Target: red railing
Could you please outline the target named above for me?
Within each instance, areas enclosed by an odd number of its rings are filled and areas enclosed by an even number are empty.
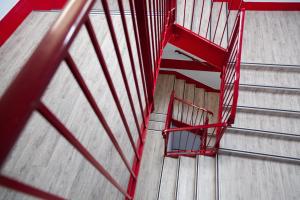
[[[107,58],[103,56],[103,50],[97,36],[89,15],[96,0],[75,0],[68,3],[58,18],[13,82],[8,88],[0,101],[0,134],[0,166],[2,167],[33,112],[37,112],[56,129],[58,133],[64,138],[101,174],[127,199],[133,199],[146,133],[146,125],[153,106],[153,95],[163,48],[167,42],[169,25],[173,23],[175,11],[174,2],[170,0],[147,1],[143,0],[129,0],[131,20],[133,26],[135,42],[131,42],[123,4],[121,0],[117,1],[119,8],[122,28],[124,33],[130,67],[126,68],[120,46],[120,42],[117,38],[118,34],[114,26],[108,4],[106,0],[101,0],[113,48],[121,75],[121,79],[117,84],[113,80],[107,64]],[[126,167],[130,177],[127,188],[121,185],[117,180],[88,150],[46,104],[41,100],[50,82],[56,73],[62,62],[66,63],[76,81],[105,132],[100,134],[107,134],[122,161]],[[125,153],[115,134],[114,127],[110,127],[105,114],[101,109],[81,73],[69,50],[79,32],[85,26],[93,49],[99,62],[116,107],[119,114],[134,155],[134,161],[130,161],[130,156]],[[0,175],[0,185],[41,199],[62,199],[66,198],[43,190],[4,175]],[[129,120],[121,104],[120,97],[116,89],[117,85],[124,85],[134,123],[138,136],[138,141],[134,140],[133,132],[129,124]],[[134,87],[134,92],[130,86],[126,72],[129,68],[132,72]],[[134,62],[133,51],[136,47],[138,64]],[[135,109],[134,94],[136,94],[138,109]],[[138,113],[141,113],[142,125],[138,121]]]
[[[224,1],[198,0],[200,1],[192,0],[183,0],[181,5],[177,5],[177,13],[176,22],[181,25],[195,33],[211,41],[211,42],[221,46],[227,49],[228,42],[227,38],[233,33],[234,29],[234,23],[239,16],[239,13],[242,3],[241,1],[239,8],[235,10],[232,9],[237,6],[234,5],[234,0]]]
[[[238,98],[239,87],[240,71],[242,44],[243,32],[244,24],[245,10],[241,9],[238,14],[238,17],[235,22],[234,29],[231,35],[228,50],[228,54],[226,64],[222,71],[221,78],[221,85],[219,107],[219,112],[218,121],[222,122],[227,124],[227,126],[219,129],[216,136],[215,148],[218,149],[220,141],[227,127],[234,123],[236,113]]]
[[[210,142],[207,141],[208,134],[208,130],[213,126],[209,125],[209,120],[214,114],[210,111],[199,107],[190,102],[175,97],[175,92],[173,91],[171,95],[168,107],[168,112],[166,118],[165,128],[162,132],[165,142],[165,156],[178,156],[182,154],[186,155],[193,156],[200,153],[205,154],[207,146]]]
[[[233,27],[233,30],[229,42],[227,50],[227,55],[221,76],[221,84],[219,105],[218,124],[209,124],[208,118],[204,118],[205,120],[199,124],[195,124],[192,116],[185,115],[187,119],[190,119],[191,123],[188,120],[184,122],[182,118],[185,112],[182,106],[181,110],[177,108],[176,112],[181,118],[174,118],[174,110],[176,107],[174,101],[175,100],[181,101],[182,105],[187,104],[190,106],[195,107],[195,105],[186,102],[177,98],[172,94],[169,105],[165,128],[163,131],[163,135],[165,140],[165,156],[170,156],[177,157],[181,155],[189,156],[193,156],[201,154],[206,155],[215,155],[219,147],[220,141],[227,127],[234,123],[236,112],[239,87],[240,67],[241,59],[242,41],[245,10],[241,9],[237,13]],[[179,135],[180,142],[183,133],[188,133],[186,134],[191,135],[194,139],[190,148],[186,148],[189,142],[187,138],[185,141],[186,146],[175,149],[169,144],[174,142],[170,142],[170,137],[174,140],[175,135]],[[204,112],[210,113],[207,110],[203,109]],[[175,128],[170,126],[178,126]]]

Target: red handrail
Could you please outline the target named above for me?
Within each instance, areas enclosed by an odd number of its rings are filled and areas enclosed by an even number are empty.
[[[220,99],[219,106],[219,112],[218,121],[226,123],[229,126],[234,123],[235,118],[238,99],[240,72],[241,55],[242,47],[243,29],[244,27],[245,9],[241,9],[238,15],[238,17],[235,23],[235,27],[233,32],[231,36],[230,43],[227,51],[228,51],[227,61],[225,66],[223,69],[221,77],[222,80],[221,85]],[[215,144],[215,148],[218,149],[220,141],[226,129],[226,127],[222,128],[219,128],[217,132],[216,140]]]
[[[129,0],[133,27],[135,35],[135,45],[138,53],[139,65],[134,64],[133,49],[129,35],[122,0],[118,0],[118,4],[130,63],[130,68],[133,74],[134,87],[135,91],[130,88],[127,78],[123,59],[112,20],[107,0],[101,0],[112,41],[122,79],[121,83],[125,88],[136,128],[139,136],[138,141],[134,141],[127,117],[124,112],[111,75],[102,52],[101,47],[90,19],[89,14],[96,0],[77,0],[69,1],[57,20],[40,43],[37,48],[21,70],[17,77],[8,88],[0,100],[0,166],[2,166],[33,112],[38,111],[84,158],[118,190],[123,194],[126,199],[133,199],[146,135],[146,126],[153,103],[154,88],[163,48],[169,36],[167,32],[174,18],[174,0],[161,0],[153,6],[155,15],[149,14],[155,19],[148,24],[148,17],[149,9],[146,5],[146,0]],[[41,98],[63,60],[66,63],[91,107],[128,171],[130,178],[128,182],[128,188],[124,188],[113,176],[84,146],[55,114],[42,102]],[[86,27],[91,43],[91,47],[95,52],[110,90],[135,156],[133,163],[130,162],[117,139],[114,130],[107,121],[106,117],[102,112],[69,52],[69,48],[83,26]],[[0,175],[0,185],[40,198],[60,199],[64,198],[20,182],[11,178]],[[137,95],[139,111],[142,115],[142,124],[139,123],[133,100],[133,94]],[[140,92],[137,69],[139,69],[144,93]],[[145,108],[142,104],[142,98],[145,98]]]

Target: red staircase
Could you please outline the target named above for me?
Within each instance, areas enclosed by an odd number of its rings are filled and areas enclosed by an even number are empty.
[[[69,1],[59,17],[0,100],[0,165],[2,166],[11,151],[33,112],[37,112],[55,128],[59,134],[63,137],[101,174],[127,199],[133,199],[142,156],[150,112],[153,110],[153,98],[164,46],[169,42],[182,49],[204,60],[222,71],[221,76],[222,81],[220,95],[219,118],[217,124],[209,124],[208,116],[214,114],[209,111],[177,98],[173,94],[171,97],[165,130],[163,132],[166,145],[165,156],[192,155],[198,154],[213,155],[217,153],[220,141],[224,132],[234,121],[237,103],[239,82],[239,75],[244,17],[244,10],[238,10],[234,24],[229,32],[232,33],[228,44],[225,48],[220,45],[223,39],[223,30],[220,44],[216,44],[215,38],[218,38],[219,19],[223,9],[217,14],[218,20],[213,37],[208,37],[208,30],[204,37],[185,27],[175,23],[177,9],[175,0],[159,0],[155,1],[137,0],[129,0],[134,34],[137,43],[133,44],[130,40],[122,0],[118,0],[118,4],[122,21],[122,26],[125,36],[127,50],[133,73],[135,91],[138,97],[138,110],[134,107],[133,95],[125,71],[124,62],[107,1],[101,0],[113,43],[112,47],[117,56],[117,61],[122,78],[119,84],[123,84],[127,93],[135,125],[138,131],[138,141],[134,141],[126,116],[122,107],[113,82],[107,66],[107,60],[104,56],[99,42],[89,16],[95,0]],[[122,187],[116,180],[93,156],[74,135],[42,101],[41,99],[47,87],[64,60],[72,74],[118,153],[130,175],[127,188]],[[99,61],[128,137],[134,153],[134,162],[130,163],[117,140],[114,131],[106,121],[106,117],[100,109],[71,55],[69,50],[77,34],[84,26],[87,30],[91,43]],[[14,179],[4,175],[0,175],[0,185],[41,199],[64,199],[59,196]],[[168,148],[169,142],[176,139],[179,131],[179,137],[183,137],[182,133],[187,132],[188,138],[194,138],[194,144],[189,146],[189,139],[185,141],[185,148]],[[210,8],[207,30],[211,29],[214,1]],[[133,45],[137,48],[139,65],[135,66],[133,59]],[[135,69],[139,69],[141,73],[142,86],[138,83]],[[139,123],[137,112],[142,112],[142,124]],[[224,30],[228,28],[229,14],[225,22]],[[211,137],[216,137],[215,143],[211,144]],[[140,86],[144,88],[143,93],[139,91]],[[202,7],[201,15],[206,10]],[[193,17],[196,12],[193,6]],[[146,103],[143,107],[142,98]],[[194,148],[195,143],[198,143],[198,147]],[[190,110],[185,114],[183,110]]]

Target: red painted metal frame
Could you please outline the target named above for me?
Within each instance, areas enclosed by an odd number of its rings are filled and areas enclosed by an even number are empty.
[[[165,156],[177,157],[180,155],[189,156],[193,156],[201,154],[202,156],[207,154],[211,156],[213,151],[209,148],[207,152],[207,144],[208,128],[214,128],[219,127],[220,124],[216,125],[216,126],[209,124],[209,115],[213,116],[212,112],[208,110],[195,105],[191,102],[175,97],[175,90],[171,94],[166,117],[165,126],[162,132],[165,144],[164,151]],[[168,151],[169,138],[170,134],[174,134],[176,132],[181,132],[184,131],[188,131],[194,134],[201,136],[201,142],[199,150],[174,150]],[[180,102],[182,106],[181,113],[183,113],[183,105],[187,105],[193,107],[191,123],[192,124],[187,124],[183,122],[181,116],[180,122],[179,119],[175,119],[173,113],[175,104],[174,103],[176,100],[178,107]],[[202,111],[200,122],[201,124],[202,116],[204,122],[202,125],[198,125],[194,124],[197,120],[199,110]],[[194,121],[194,108],[198,109],[197,110],[197,115]],[[170,128],[171,123],[178,128]],[[186,114],[188,117],[189,108]],[[176,117],[178,118],[178,112]],[[179,113],[179,108],[178,111]]]
[[[42,0],[44,1],[38,0],[19,0],[19,1],[7,14],[0,22],[0,46],[2,46],[18,27],[26,18],[33,10],[45,10],[56,9],[60,9],[65,5],[66,1],[67,0]]]
[[[22,130],[33,112],[38,111],[77,151],[83,155],[85,159],[91,163],[103,176],[123,194],[126,199],[133,199],[142,156],[150,113],[153,108],[153,97],[160,65],[163,49],[167,42],[171,36],[171,30],[170,26],[175,20],[175,14],[174,1],[160,0],[160,4],[156,5],[155,21],[159,21],[159,24],[150,23],[150,26],[155,26],[162,31],[155,36],[159,44],[156,49],[151,50],[157,53],[152,64],[148,51],[151,47],[150,41],[150,37],[154,38],[153,31],[149,32],[148,21],[148,13],[146,5],[146,1],[130,0],[131,9],[136,16],[132,16],[133,25],[135,33],[136,45],[138,49],[142,78],[146,101],[146,108],[142,110],[143,116],[143,121],[142,126],[138,125],[138,120],[135,116],[135,123],[140,136],[136,144],[133,141],[130,130],[109,72],[94,30],[89,18],[89,13],[93,6],[96,0],[79,0],[69,2],[56,22],[43,39],[11,85],[9,87],[0,100],[0,129],[1,133],[0,148],[0,167],[5,162],[6,158],[20,135]],[[80,87],[96,115],[120,156],[130,175],[130,179],[127,188],[123,188],[86,149],[73,135],[57,117],[41,102],[41,98],[52,78],[63,60],[65,60]],[[82,26],[85,26],[110,89],[135,154],[134,161],[131,166],[114,135],[113,131],[109,126],[79,71],[68,50],[74,39]],[[58,199],[63,199],[63,198],[36,188],[30,186],[4,176],[0,176],[0,185],[41,198]],[[133,103],[118,44],[106,0],[102,0],[104,10],[114,45],[114,49],[116,53],[123,79],[134,116],[135,110]],[[135,89],[138,90],[138,86],[127,27],[121,0],[118,3],[120,10],[124,32],[135,83]],[[141,107],[141,94],[137,90],[138,99]]]
[[[166,74],[175,75],[177,79],[182,79],[186,81],[186,82],[192,84],[196,84],[194,85],[198,88],[203,88],[205,91],[210,92],[220,92],[220,90],[215,89],[204,84],[200,82],[190,78],[190,77],[184,75],[176,71],[162,70],[160,70],[159,73],[162,74]]]
[[[173,38],[172,36],[169,42],[175,46],[200,58],[206,61],[219,69],[221,69],[224,63],[226,55],[226,49],[223,48],[218,45],[215,44],[203,37],[194,33],[188,29],[185,28],[177,24],[172,25],[174,36]]]
[[[218,130],[217,132],[215,144],[215,149],[219,150],[220,141],[227,127],[234,123],[236,112],[238,97],[239,86],[240,70],[242,43],[244,24],[245,13],[245,9],[242,9],[239,15],[239,17],[235,25],[235,30],[232,35],[230,41],[228,52],[227,65],[223,68],[222,77],[221,90],[219,106],[219,112],[218,121],[221,122],[221,121],[227,124],[227,126]]]
[[[161,68],[165,68],[182,69],[190,70],[205,71],[220,72],[220,70],[214,67],[204,63],[195,61],[183,60],[166,59],[162,59],[161,62]]]
[[[238,10],[241,3],[242,1],[242,7],[246,9],[244,10],[263,11],[300,11],[300,3],[296,2],[253,2],[238,0],[232,0],[233,3],[231,7],[229,7],[229,10]],[[213,0],[213,2],[228,2],[231,0]]]
[[[166,126],[163,131],[163,135],[165,139],[165,156],[179,157],[179,155],[186,156],[194,156],[200,154],[214,156],[218,152],[220,141],[227,127],[234,123],[236,112],[238,96],[241,58],[242,42],[244,24],[245,12],[245,8],[239,10],[236,16],[232,32],[230,37],[229,44],[226,50],[226,55],[224,59],[221,76],[221,87],[219,107],[218,123],[213,125],[208,123],[208,121],[206,121],[205,125],[195,126],[189,126],[181,124],[179,128],[170,128],[170,124],[172,120],[170,117],[173,110],[169,107],[174,104],[174,100],[179,98],[171,96],[170,102],[166,120]],[[178,131],[187,131],[194,132],[201,131],[202,136],[201,139],[201,146],[200,150],[196,151],[188,150],[182,150],[170,152],[167,151],[168,142],[169,134]],[[207,147],[210,143],[215,132],[216,134],[216,138],[215,143],[212,148],[207,149]],[[213,129],[213,131],[207,143],[208,129]],[[162,71],[162,73],[177,74],[177,72],[169,71],[166,72]]]
[[[300,3],[294,2],[243,2],[243,6],[246,10],[261,11],[300,11]]]
[[[29,2],[25,0],[20,0],[0,22],[0,45],[1,47],[4,43],[18,27],[29,14],[31,13],[32,9],[30,2]]]

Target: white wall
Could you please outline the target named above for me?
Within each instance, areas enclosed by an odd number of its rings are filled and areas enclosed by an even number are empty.
[[[163,56],[161,56],[165,59],[169,59],[186,60],[191,60],[191,59],[181,54],[177,53],[175,53],[175,50],[180,50],[180,51],[185,53],[190,56],[198,60],[203,61],[203,60],[195,56],[194,55],[187,52],[173,45],[168,43],[165,47],[163,52]]]
[[[218,72],[199,71],[190,70],[176,69],[162,68],[159,70],[164,71],[164,70],[171,71],[175,71],[180,73],[194,80],[202,83],[206,85],[215,89],[220,89],[220,73]]]
[[[7,13],[20,1],[18,0],[0,0],[0,20],[2,20]]]
[[[206,85],[215,89],[220,89],[220,73],[218,72],[201,71],[191,70],[178,69],[166,68],[161,68],[160,70],[176,71],[194,80],[202,83]],[[184,60],[191,60],[191,59],[183,55],[174,52],[175,50],[179,50],[201,61],[204,61],[199,58],[180,49],[173,45],[169,44],[167,44],[164,50],[163,54],[163,58],[165,59]]]

